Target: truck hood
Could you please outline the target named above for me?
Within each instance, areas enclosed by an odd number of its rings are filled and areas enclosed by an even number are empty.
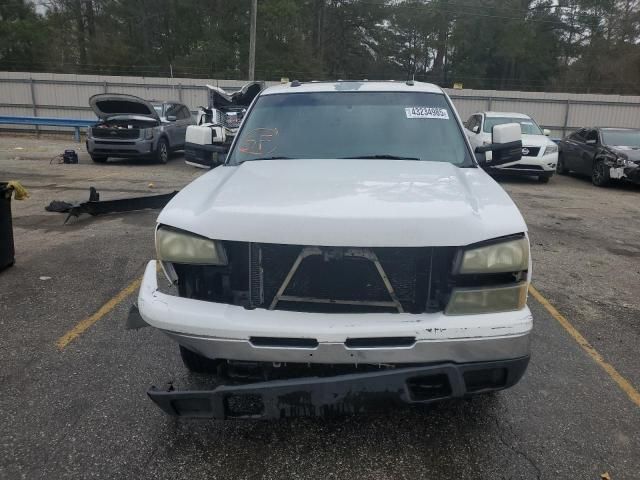
[[[273,160],[246,162],[238,166],[221,166],[199,178],[182,190],[161,212],[158,222],[214,239],[269,243],[333,246],[381,247],[386,246],[459,246],[526,231],[526,226],[520,213],[506,192],[480,168],[459,168],[448,163],[390,160]]]
[[[141,116],[160,121],[158,114],[151,103],[141,98],[132,95],[120,94],[98,94],[89,98],[89,105],[100,119],[108,119],[117,116]]]

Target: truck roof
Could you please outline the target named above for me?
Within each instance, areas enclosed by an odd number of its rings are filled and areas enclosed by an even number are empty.
[[[295,81],[270,87],[264,90],[261,95],[267,95],[289,93],[333,92],[348,91],[383,92],[418,92],[443,94],[443,90],[436,85],[428,83],[418,82],[386,81],[352,80],[346,80],[342,81],[327,81],[297,82]]]

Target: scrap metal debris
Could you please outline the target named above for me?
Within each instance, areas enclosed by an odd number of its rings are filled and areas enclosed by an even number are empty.
[[[66,224],[71,217],[79,217],[81,214],[86,213],[93,216],[112,213],[118,213],[149,209],[154,209],[163,208],[179,191],[174,191],[170,193],[138,197],[133,197],[109,200],[100,200],[100,195],[94,187],[90,187],[90,194],[88,202],[72,203],[54,200],[44,209],[51,212],[67,213],[68,214],[64,222]]]

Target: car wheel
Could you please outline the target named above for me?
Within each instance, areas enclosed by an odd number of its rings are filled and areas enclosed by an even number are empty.
[[[105,156],[101,156],[90,154],[90,156],[93,162],[98,163],[106,163],[108,159],[109,158]]]
[[[157,145],[155,158],[158,163],[166,164],[169,159],[169,146],[167,140],[164,138],[160,138]]]
[[[203,356],[180,345],[180,354],[184,365],[189,371],[197,373],[216,373],[217,369],[221,362],[220,360],[213,360]]]
[[[551,175],[545,174],[543,175],[538,176],[538,182],[541,183],[548,183],[551,177]]]
[[[563,157],[562,155],[559,155],[557,163],[556,172],[561,175],[565,175],[569,173],[569,172],[566,168]]]
[[[592,173],[592,182],[595,186],[604,187],[608,185],[610,181],[608,167],[605,165],[603,160],[596,160],[593,166]]]

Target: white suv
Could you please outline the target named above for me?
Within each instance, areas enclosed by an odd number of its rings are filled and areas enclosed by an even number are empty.
[[[140,319],[177,341],[187,369],[216,374],[217,388],[204,390],[150,389],[149,397],[171,415],[204,417],[275,417],[336,412],[359,412],[382,406],[427,402],[508,388],[522,377],[528,362],[532,317],[526,303],[531,267],[526,223],[510,197],[479,165],[486,150],[493,151],[492,164],[508,163],[521,157],[520,127],[514,123],[493,128],[493,144],[481,147],[474,156],[450,99],[439,87],[421,82],[291,82],[262,91],[248,110],[225,163],[197,179],[176,195],[160,214],[156,231],[157,258],[174,291],[158,288],[156,259],[148,263],[138,298]]]
[[[548,138],[549,131],[541,129],[533,119],[525,114],[509,112],[495,112],[490,111],[476,113],[470,116],[465,125],[466,133],[473,148],[491,143],[492,128],[497,125],[509,123],[520,123],[522,134],[522,157],[519,161],[495,167],[485,168],[491,173],[498,173],[514,175],[537,176],[539,180],[544,183],[548,182],[555,172],[558,158],[558,146]]]

